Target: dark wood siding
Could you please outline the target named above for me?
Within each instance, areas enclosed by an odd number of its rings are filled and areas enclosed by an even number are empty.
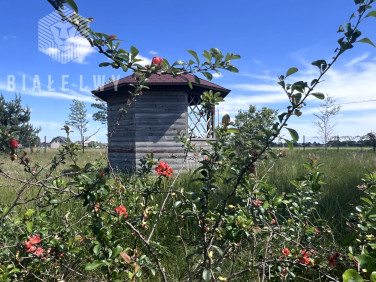
[[[170,164],[174,170],[179,169],[183,162],[184,153],[180,144],[176,143],[175,137],[181,132],[186,132],[187,116],[187,93],[184,91],[175,92],[159,90],[160,91],[144,91],[143,95],[137,97],[137,101],[132,104],[128,112],[119,119],[119,109],[125,105],[129,97],[127,93],[118,93],[118,95],[109,97],[108,102],[109,147],[109,157],[111,165],[115,168],[133,170],[137,164],[139,159],[148,154],[154,153],[155,160],[160,158]],[[113,124],[119,120],[119,124],[113,131],[111,136]]]

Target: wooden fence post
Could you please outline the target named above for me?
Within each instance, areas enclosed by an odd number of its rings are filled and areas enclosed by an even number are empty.
[[[83,154],[85,152],[84,145],[84,141],[85,139],[83,135],[82,137],[82,148]]]
[[[46,136],[44,136],[44,153],[46,153],[46,148],[47,144],[46,140]]]
[[[303,149],[305,152],[305,135],[303,135]]]

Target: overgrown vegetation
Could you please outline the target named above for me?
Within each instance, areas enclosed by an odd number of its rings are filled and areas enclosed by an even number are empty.
[[[261,134],[250,135],[252,142],[244,144],[246,155],[241,157],[233,144],[233,135],[241,134],[226,115],[215,132],[216,140],[211,142],[211,150],[199,150],[198,167],[194,173],[179,176],[162,160],[155,160],[152,155],[143,157],[136,175],[118,174],[106,168],[103,162],[80,163],[77,145],[69,141],[69,127],[65,127],[68,141],[47,164],[37,164],[32,155],[19,149],[17,141],[11,133],[1,132],[1,138],[8,146],[10,157],[23,170],[19,174],[8,171],[4,165],[0,171],[13,193],[8,203],[0,203],[0,253],[1,257],[0,276],[4,281],[17,280],[69,280],[218,281],[293,280],[374,281],[376,276],[375,198],[375,172],[367,172],[358,187],[360,199],[352,190],[348,203],[358,204],[350,213],[334,213],[347,199],[334,198],[328,183],[336,177],[329,171],[326,176],[316,154],[299,163],[291,161],[284,170],[285,175],[292,170],[289,166],[304,170],[292,175],[284,184],[278,167],[289,157],[285,150],[272,150],[270,146],[284,129],[290,133],[292,139],[283,139],[292,150],[292,141],[298,142],[299,134],[286,124],[291,117],[301,115],[309,95],[324,100],[324,94],[313,91],[326,73],[341,55],[358,41],[373,44],[368,38],[360,39],[359,25],[366,17],[376,17],[376,11],[371,11],[373,0],[354,0],[358,11],[351,17],[355,21],[340,27],[339,45],[331,61],[318,60],[311,63],[318,68],[318,75],[310,83],[302,81],[290,83],[290,77],[299,70],[291,67],[278,80],[290,103],[285,112],[280,113],[269,129],[260,130]],[[227,52],[225,56],[217,47],[204,52],[202,62],[195,51],[188,51],[193,58],[189,62],[177,61],[171,65],[166,59],[154,58],[151,66],[144,68],[138,64],[138,49],[131,47],[129,52],[120,48],[116,36],[93,32],[84,35],[94,47],[111,60],[100,65],[131,70],[137,75],[132,98],[126,101],[128,107],[146,87],[145,82],[151,74],[169,73],[175,76],[184,73],[200,73],[210,80],[212,71],[224,70],[238,72],[232,61],[241,57]],[[80,29],[90,21],[78,15],[78,8],[73,0],[49,1],[65,21]],[[205,114],[209,114],[218,97],[217,93],[205,92],[201,97]],[[178,136],[187,154],[198,149],[191,144],[189,136]],[[66,17],[62,8],[65,2],[77,12],[71,18]],[[330,199],[339,201],[330,207]],[[347,228],[349,236],[340,229]],[[126,106],[120,114],[127,114]]]

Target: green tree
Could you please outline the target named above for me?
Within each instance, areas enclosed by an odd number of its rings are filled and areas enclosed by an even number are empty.
[[[325,146],[326,151],[330,140],[334,133],[335,124],[335,117],[340,110],[340,106],[335,104],[335,100],[329,96],[327,96],[321,105],[320,103],[319,113],[312,114],[316,117],[316,121],[313,122],[316,128],[319,135],[319,139]]]
[[[103,124],[107,125],[107,103],[97,97],[95,97],[97,103],[92,103],[91,106],[99,110],[97,112],[93,114],[93,120],[101,122]]]
[[[68,117],[70,121],[66,121],[66,124],[71,126],[76,129],[77,129],[80,134],[81,139],[79,140],[83,140],[84,133],[88,130],[87,129],[88,120],[86,119],[87,111],[84,103],[76,99],[74,99],[72,104],[70,106],[70,113]]]
[[[376,151],[376,133],[375,133],[371,131],[372,132],[367,133],[365,137],[366,137],[368,142],[369,146],[372,146],[373,147],[373,151]]]
[[[30,122],[30,118],[31,112],[29,107],[23,107],[21,103],[21,96],[15,95],[15,99],[7,102],[1,93],[0,100],[0,130],[3,132],[7,131],[12,132],[18,132],[15,136],[18,140],[18,142],[24,146],[30,146],[39,145],[40,139],[37,135],[41,130],[41,128],[35,128]]]
[[[246,153],[251,153],[252,150],[257,150],[260,145],[268,141],[272,135],[274,131],[273,126],[275,122],[277,112],[264,106],[261,110],[257,110],[256,106],[250,105],[248,111],[239,111],[235,118],[234,127],[238,129],[239,133],[234,135],[233,142],[238,153],[242,155]]]

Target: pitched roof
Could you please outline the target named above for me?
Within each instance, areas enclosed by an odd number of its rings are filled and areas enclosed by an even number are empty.
[[[52,143],[56,140],[57,142],[60,138],[61,141],[66,143],[67,142],[67,138],[62,136],[58,136],[56,137],[55,137],[52,139],[50,143]]]
[[[190,74],[182,74],[175,77],[170,74],[152,74],[148,79],[146,85],[151,86],[176,86],[189,88],[188,84],[187,79],[192,83],[194,89],[199,88],[206,90],[212,90],[221,92],[223,96],[226,96],[231,90],[225,88],[221,86],[208,81],[203,79],[199,79],[201,84],[196,84],[194,76]],[[102,87],[102,89],[98,88],[98,89],[92,91],[93,94],[103,99],[107,95],[103,92],[108,92],[114,89],[114,83],[112,82]],[[131,75],[118,80],[118,88],[129,86],[135,83],[135,78]]]

